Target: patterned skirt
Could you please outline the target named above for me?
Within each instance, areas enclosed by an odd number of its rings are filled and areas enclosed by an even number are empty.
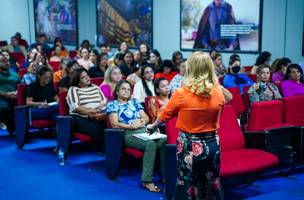
[[[219,140],[218,135],[215,133],[190,134],[181,132],[180,133],[177,143],[177,180],[175,193],[174,198],[176,200],[186,200],[219,199],[223,199],[223,192],[220,180],[220,155]]]

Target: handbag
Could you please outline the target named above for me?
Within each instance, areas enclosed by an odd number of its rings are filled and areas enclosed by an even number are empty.
[[[95,121],[105,121],[107,120],[107,116],[106,114],[102,112],[97,112],[99,113],[90,113],[88,114],[88,118]]]

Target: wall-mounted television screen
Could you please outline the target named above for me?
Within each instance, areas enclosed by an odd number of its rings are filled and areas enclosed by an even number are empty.
[[[260,51],[261,41],[261,28],[262,0],[181,0],[181,10],[180,15],[181,26],[180,30],[181,40],[180,42],[182,50],[214,50],[228,52],[232,51],[243,52],[249,52],[256,53]]]

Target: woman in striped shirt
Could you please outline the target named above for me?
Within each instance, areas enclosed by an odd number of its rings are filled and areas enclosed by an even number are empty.
[[[101,116],[106,105],[106,99],[101,91],[98,86],[90,83],[90,78],[87,70],[83,68],[79,68],[74,71],[72,75],[71,82],[71,86],[68,91],[67,100],[69,107],[69,112],[73,119],[74,131],[80,132],[88,135],[92,137],[94,142],[98,145],[98,149],[102,150],[104,146],[103,143],[105,123],[105,119],[104,121],[97,120],[97,116]]]

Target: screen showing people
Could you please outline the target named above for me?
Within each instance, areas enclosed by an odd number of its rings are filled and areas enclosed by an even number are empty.
[[[261,3],[260,0],[241,0],[243,1],[235,0],[181,0],[181,47],[183,50],[200,49],[204,49],[209,50],[214,49],[218,51],[240,51],[255,52],[259,51],[260,31],[260,7]]]

